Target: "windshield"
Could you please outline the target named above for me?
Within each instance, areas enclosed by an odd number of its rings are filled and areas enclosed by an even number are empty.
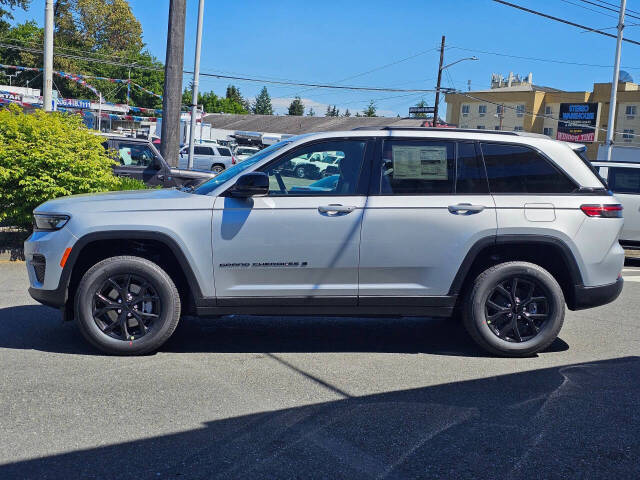
[[[238,164],[225,170],[210,180],[196,188],[192,193],[203,195],[208,194],[219,186],[268,156],[274,152],[291,143],[291,141],[282,141],[260,151]]]

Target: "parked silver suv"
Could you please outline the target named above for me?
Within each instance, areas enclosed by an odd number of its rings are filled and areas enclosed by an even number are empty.
[[[285,140],[228,169],[191,192],[167,189],[60,198],[44,203],[35,210],[35,230],[24,245],[32,297],[44,304],[62,308],[64,319],[75,318],[86,339],[105,353],[142,354],[159,348],[172,334],[183,314],[210,316],[230,314],[372,316],[450,316],[459,311],[472,338],[491,354],[526,357],[548,347],[558,335],[565,316],[565,304],[573,311],[612,302],[621,292],[624,254],[617,240],[623,224],[621,205],[569,145],[536,135],[427,128],[398,130],[386,128],[305,135]],[[315,180],[282,174],[293,158],[341,151],[338,177],[324,188],[309,187]]]

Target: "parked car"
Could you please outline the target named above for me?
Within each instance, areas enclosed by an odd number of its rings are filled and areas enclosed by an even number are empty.
[[[597,168],[600,174],[607,182],[610,189],[620,201],[624,209],[625,222],[620,237],[620,242],[623,246],[631,248],[640,248],[640,163],[626,162],[592,162],[593,166]]]
[[[201,170],[208,170],[217,174],[236,164],[236,160],[228,147],[211,144],[205,145],[194,145],[193,168]],[[182,147],[179,153],[179,168],[187,168],[188,161],[189,145]]]
[[[344,157],[344,152],[317,152],[309,155],[305,155],[292,159],[289,164],[285,166],[285,171],[289,174],[301,178],[316,179],[335,174],[338,170],[340,160]]]
[[[64,318],[75,318],[84,337],[97,348],[112,354],[143,354],[159,348],[173,333],[182,315],[214,316],[227,314],[449,316],[460,310],[468,333],[481,347],[493,354],[516,357],[533,355],[551,345],[563,325],[566,306],[573,311],[613,302],[621,292],[624,252],[618,241],[623,224],[621,204],[568,144],[540,136],[511,132],[440,129],[400,130],[388,127],[381,129],[321,133],[291,138],[273,145],[190,191],[166,189],[65,197],[46,202],[34,210],[35,231],[24,244],[31,296],[43,304],[62,308]],[[342,152],[337,181],[329,188],[308,189],[309,179],[282,176],[282,166],[296,158]]]
[[[236,149],[235,154],[236,158],[238,162],[245,160],[256,153],[260,151],[260,149],[255,147],[247,147],[241,146]]]
[[[153,143],[145,139],[137,139],[115,136],[107,136],[102,144],[105,148],[113,152],[114,157],[120,164],[114,166],[114,175],[139,179],[149,186],[176,187],[194,187],[216,175],[208,171],[186,170],[169,166]]]

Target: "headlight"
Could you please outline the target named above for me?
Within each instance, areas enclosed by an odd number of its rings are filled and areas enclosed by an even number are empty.
[[[33,224],[34,230],[47,231],[52,231],[61,229],[68,221],[70,217],[68,215],[48,214],[34,214],[33,219]]]

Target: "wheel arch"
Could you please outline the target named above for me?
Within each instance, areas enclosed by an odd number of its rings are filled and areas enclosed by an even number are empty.
[[[90,233],[82,237],[74,244],[64,267],[58,289],[64,290],[65,306],[65,318],[69,318],[73,311],[72,305],[76,288],[82,276],[91,266],[105,258],[124,254],[138,256],[153,261],[162,267],[172,278],[175,282],[187,311],[191,311],[202,294],[198,281],[182,249],[176,241],[166,234],[158,232],[130,230],[117,230]]]
[[[496,264],[508,261],[526,261],[537,264],[549,271],[556,279],[562,288],[565,299],[570,309],[574,309],[576,304],[575,297],[575,288],[583,285],[583,279],[577,262],[570,248],[564,241],[550,236],[530,235],[500,235],[493,237],[481,239],[471,247],[460,266],[449,290],[449,295],[457,295],[459,299],[479,273]]]

